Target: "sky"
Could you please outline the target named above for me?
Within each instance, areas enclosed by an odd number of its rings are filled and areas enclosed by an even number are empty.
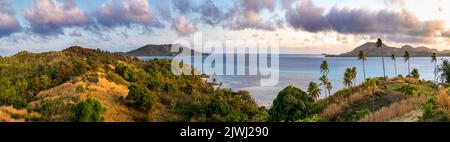
[[[42,52],[65,49],[70,46],[77,45],[89,48],[97,48],[117,52],[129,51],[147,44],[167,44],[180,39],[193,40],[193,33],[201,31],[204,40],[280,40],[281,53],[316,54],[336,54],[349,51],[361,44],[381,38],[388,45],[399,47],[407,44],[414,46],[424,46],[441,50],[450,50],[450,0],[444,0],[288,0],[0,0],[0,56],[8,56],[21,51]]]

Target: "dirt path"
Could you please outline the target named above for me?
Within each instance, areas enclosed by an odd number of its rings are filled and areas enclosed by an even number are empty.
[[[388,122],[417,122],[421,116],[422,116],[423,112],[422,110],[415,110],[413,111],[412,111],[404,115],[393,119]]]

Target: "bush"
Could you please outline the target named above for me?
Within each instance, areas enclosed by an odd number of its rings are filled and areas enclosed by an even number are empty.
[[[299,89],[292,86],[288,86],[288,87],[281,91],[278,95],[276,99],[274,100],[273,105],[269,112],[269,121],[278,122],[283,121],[285,122],[289,122],[304,119],[311,116],[311,115],[315,113],[314,111],[316,106],[314,100],[314,99],[307,95],[307,93]]]
[[[351,118],[352,121],[356,121],[360,119],[362,117],[370,113],[370,110],[366,108],[366,109],[361,110],[354,112],[356,113],[352,115]]]
[[[416,78],[414,79],[419,79],[420,77],[420,75],[418,69],[414,68],[411,73],[411,77]]]
[[[127,97],[126,98],[127,100],[131,100],[133,102],[133,106],[147,112],[150,111],[153,107],[156,101],[156,98],[154,93],[149,90],[145,86],[137,84],[133,84],[129,86],[129,93]]]
[[[80,85],[81,86],[77,86],[76,88],[76,92],[79,93],[84,93],[85,92],[85,88],[84,87]]]
[[[87,100],[80,103],[76,106],[75,111],[75,121],[82,122],[102,122],[103,120],[103,118],[101,116],[102,113],[106,111],[105,110],[99,102],[93,99],[87,99]]]
[[[112,72],[108,72],[106,75],[106,79],[115,83],[119,85],[126,85],[128,84],[126,80],[125,80],[120,76],[117,74]]]

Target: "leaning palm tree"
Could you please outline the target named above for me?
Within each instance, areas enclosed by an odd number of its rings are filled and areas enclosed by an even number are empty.
[[[392,53],[391,56],[391,58],[394,62],[395,76],[399,75],[397,73],[397,63],[395,53]]]
[[[386,82],[386,79],[385,66],[384,61],[383,48],[382,47],[383,43],[381,39],[377,39],[376,46],[378,48],[380,48],[380,54],[382,58],[383,72],[384,76],[383,76]]]
[[[434,62],[434,82],[436,83],[437,78],[436,80],[437,74],[437,57],[436,53],[432,53],[431,59],[432,57],[432,62]]]
[[[358,60],[362,60],[362,64],[363,68],[364,79],[366,79],[365,64],[365,60],[366,62],[367,58],[364,52],[364,51],[361,50],[358,55]]]
[[[327,60],[323,60],[320,66],[320,70],[323,75],[320,79],[322,83],[320,84],[324,86],[325,90],[328,90],[328,96],[331,95],[330,91],[332,90],[327,88],[330,88],[331,84],[328,79],[329,67]]]
[[[353,81],[352,85],[353,84],[356,84],[357,71],[356,67],[352,67],[351,72],[351,78]]]
[[[310,96],[316,100],[318,99],[321,93],[321,89],[320,89],[318,84],[315,82],[310,82],[308,86],[308,90],[307,90]]]
[[[328,79],[326,75],[322,75],[324,76],[320,77],[319,81],[320,79],[321,83],[320,85],[324,86],[324,90],[329,90],[327,88],[329,87],[326,87],[330,84]],[[328,96],[330,94],[326,94],[329,92],[325,91],[325,94]]]
[[[352,82],[352,70],[351,68],[347,68],[344,74],[343,81],[344,86],[345,86],[349,89],[350,89],[353,83]]]
[[[404,57],[404,62],[408,62],[408,74],[409,76],[411,72],[410,67],[410,55],[408,51],[405,51],[404,54],[403,59]]]
[[[331,97],[331,91],[333,87],[330,81],[329,80],[326,84],[326,88],[328,92],[328,93]]]
[[[323,60],[320,66],[321,73],[325,75],[327,75],[329,71],[329,68],[327,60]]]

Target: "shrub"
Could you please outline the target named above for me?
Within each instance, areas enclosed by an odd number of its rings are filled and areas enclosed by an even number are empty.
[[[106,111],[105,110],[99,102],[93,99],[87,99],[87,100],[80,103],[76,106],[75,111],[75,121],[82,122],[102,122],[103,120],[103,118],[101,116],[102,113]]]
[[[356,113],[352,115],[351,118],[352,121],[356,121],[360,119],[362,117],[370,113],[370,110],[366,108],[366,109],[361,110],[354,112]]]
[[[411,77],[416,78],[414,79],[419,79],[420,77],[420,76],[419,72],[417,68],[414,68],[411,72]]]
[[[287,122],[294,121],[302,119],[304,119],[311,116],[314,112],[311,111],[315,110],[315,104],[314,99],[307,95],[307,93],[299,89],[292,86],[288,86],[288,87],[281,91],[278,95],[276,99],[274,100],[273,105],[269,112],[269,121],[279,122],[282,121]]]
[[[112,72],[108,72],[106,75],[106,79],[115,83],[119,85],[126,85],[128,84],[126,80],[124,80],[121,76],[117,74]]]
[[[84,87],[80,85],[81,86],[77,86],[76,88],[76,92],[79,93],[84,93],[85,92],[85,88]]]
[[[137,84],[133,84],[129,86],[129,93],[127,97],[126,98],[127,100],[131,100],[133,102],[133,106],[138,108],[146,112],[151,111],[156,101],[156,98],[154,93],[149,90],[145,86]]]
[[[88,76],[87,79],[90,83],[98,83],[99,81],[98,77],[96,76]]]

